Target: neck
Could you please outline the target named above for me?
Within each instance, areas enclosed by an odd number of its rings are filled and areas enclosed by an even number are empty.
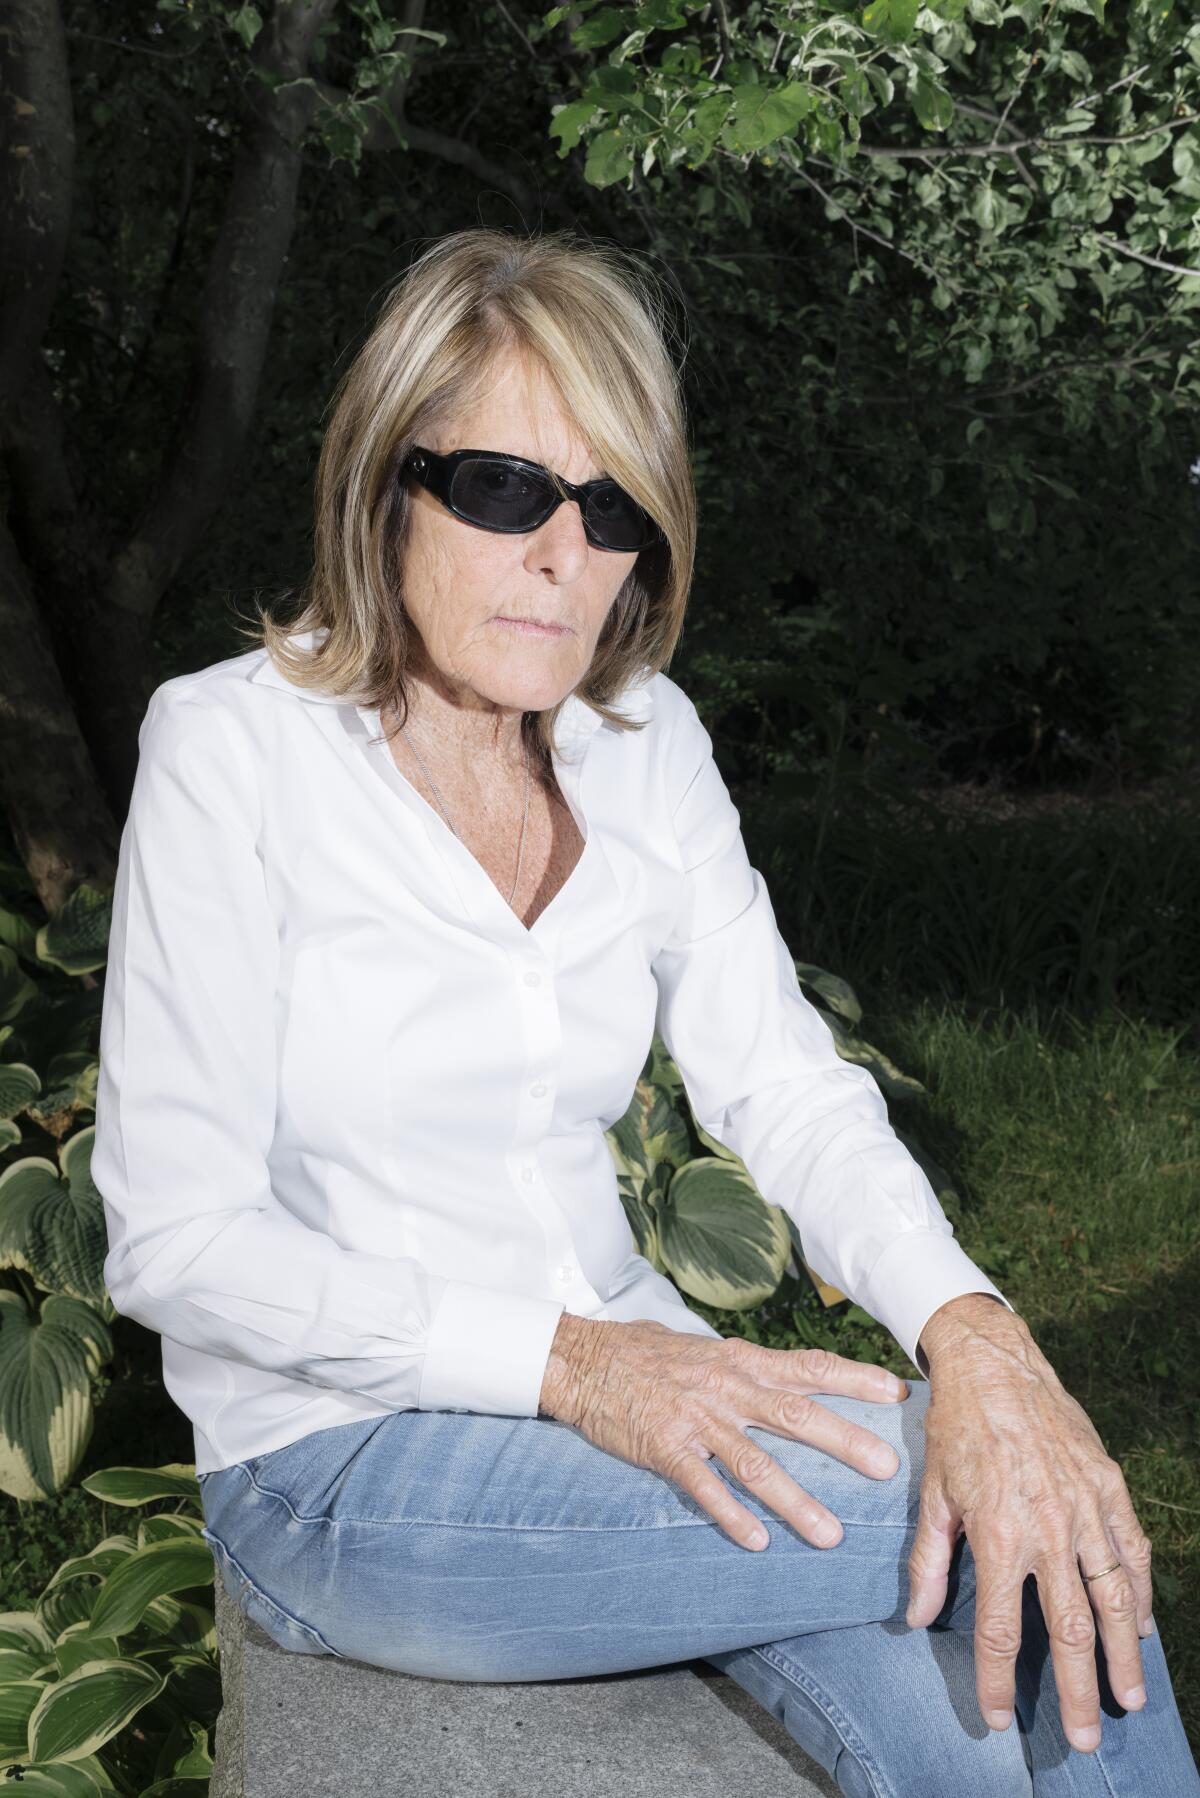
[[[409,707],[404,726],[424,755],[436,757],[440,766],[464,771],[478,770],[481,761],[516,769],[523,768],[525,756],[522,740],[523,710],[494,703],[467,686],[423,670],[409,677]],[[392,724],[397,716],[395,707],[389,705],[386,722]]]

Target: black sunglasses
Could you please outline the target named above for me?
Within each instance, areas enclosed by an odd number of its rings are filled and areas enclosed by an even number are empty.
[[[587,540],[597,548],[620,552],[639,551],[666,540],[659,527],[646,511],[612,479],[600,478],[579,485],[551,475],[543,465],[503,452],[462,449],[443,455],[415,445],[404,462],[402,473],[410,474],[457,517],[482,529],[506,533],[528,533],[540,527],[566,498],[578,503]]]

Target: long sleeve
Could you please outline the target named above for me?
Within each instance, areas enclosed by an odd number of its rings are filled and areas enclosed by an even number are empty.
[[[762,875],[749,864],[736,809],[712,756],[711,737],[688,700],[667,749],[676,837],[684,871],[684,897],[672,934],[655,959],[659,1033],[680,1070],[694,1112],[703,1127],[742,1159],[763,1198],[794,1219],[809,1265],[886,1326],[922,1372],[930,1371],[917,1346],[923,1326],[942,1304],[967,1292],[983,1292],[1013,1308],[963,1250],[923,1171],[894,1134],[880,1087],[868,1071],[839,1057],[830,1028],[800,989],[792,956],[781,936]]]
[[[116,1310],[181,1345],[323,1387],[344,1389],[396,1409],[460,1409],[536,1416],[543,1374],[563,1304],[440,1277],[416,1261],[349,1249],[289,1211],[273,1192],[268,1161],[276,1109],[275,1009],[280,943],[259,851],[261,802],[251,742],[232,710],[166,684],[153,693],[139,736],[141,754],[119,856],[102,1018],[92,1178],[103,1200],[109,1246],[103,1273]]]

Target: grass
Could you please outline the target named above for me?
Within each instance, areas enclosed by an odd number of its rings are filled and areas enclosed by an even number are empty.
[[[1195,995],[1200,988],[1200,912],[1188,901],[1200,888],[1200,810],[1114,804],[1006,817],[914,802],[897,811],[863,788],[844,809],[822,821],[793,808],[771,813],[750,797],[743,806],[744,833],[772,893],[781,930],[804,958],[848,978],[874,1006],[877,996],[959,998],[1020,1010],[1029,1002],[1086,1016],[1121,1008],[1131,1015],[1195,1026]]]
[[[1193,1624],[1200,1598],[1200,1411],[1193,1372],[1200,1361],[1200,1226],[1200,1058],[1182,1046],[1181,1031],[1109,1013],[1084,1023],[1061,1015],[973,1015],[962,1003],[926,1001],[874,1023],[870,1035],[930,1090],[893,1107],[893,1120],[931,1149],[953,1178],[962,1203],[947,1208],[962,1244],[1026,1319],[1039,1345],[1122,1467],[1136,1510],[1154,1546],[1154,1610],[1193,1753],[1200,1751],[1200,1643]],[[889,1334],[854,1307],[822,1308],[806,1282],[791,1282],[754,1315],[702,1310],[723,1333],[753,1335],[775,1347],[819,1343],[911,1376],[915,1371]]]

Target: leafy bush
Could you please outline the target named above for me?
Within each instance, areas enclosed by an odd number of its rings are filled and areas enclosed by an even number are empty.
[[[194,1471],[177,1464],[154,1469],[115,1467],[90,1475],[81,1485],[103,1503],[134,1507],[165,1499],[182,1501],[179,1508],[141,1518],[135,1532],[103,1536],[92,1548],[60,1565],[31,1610],[0,1613],[0,1773],[23,1792],[57,1798],[204,1798],[211,1775],[210,1733],[222,1704],[212,1590],[215,1575],[211,1549],[202,1537],[203,1517]]]

